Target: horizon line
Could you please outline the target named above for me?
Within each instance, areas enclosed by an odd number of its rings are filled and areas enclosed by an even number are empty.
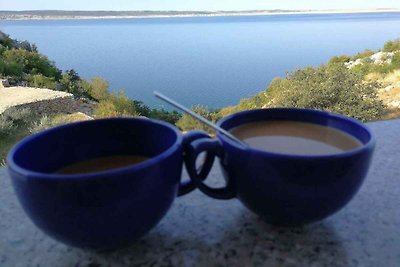
[[[91,10],[81,9],[38,9],[16,10],[0,10],[0,12],[19,12],[42,11],[65,11],[72,12],[76,11],[81,12],[103,12],[101,11],[108,12],[129,12],[133,11],[138,12],[250,12],[273,11],[287,11],[291,12],[296,11],[340,11],[373,10],[400,10],[400,8],[388,7],[382,7],[380,8],[352,8],[330,9],[255,9],[233,10],[171,10],[152,10],[148,9],[126,10],[94,10],[96,9]]]

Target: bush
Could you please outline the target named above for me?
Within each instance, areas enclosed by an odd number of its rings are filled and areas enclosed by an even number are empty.
[[[35,131],[45,129],[49,127],[45,123],[47,117],[43,118],[37,115],[33,114],[27,109],[10,108],[0,115],[0,162],[4,162],[4,161],[9,150],[16,143],[23,138]]]
[[[392,58],[392,62],[391,63],[393,70],[396,69],[400,69],[400,52],[396,53],[395,53]]]
[[[397,40],[386,42],[388,43],[385,43],[383,50],[385,52],[391,52],[400,50],[400,39],[397,39]]]
[[[14,127],[15,127],[12,120],[8,119],[6,116],[0,115],[0,137],[2,137],[10,135]]]
[[[88,81],[86,82],[86,86],[88,86],[87,90],[90,96],[94,99],[100,101],[100,100],[104,100],[110,97],[110,94],[108,90],[109,86],[108,82],[104,79],[100,77],[95,77]],[[83,86],[84,88],[84,83]]]
[[[51,118],[49,116],[45,115],[38,120],[33,122],[28,128],[29,133],[36,133],[52,127],[55,126],[52,122]]]
[[[99,118],[110,117],[132,117],[141,115],[136,109],[135,102],[131,100],[126,96],[124,92],[119,92],[121,93],[112,94],[106,99],[99,102],[95,111],[95,117]]]
[[[170,112],[163,109],[152,109],[147,116],[150,118],[158,119],[175,125],[179,120],[182,116],[182,115],[175,111]]]
[[[16,63],[5,63],[3,69],[3,75],[5,76],[9,76],[22,77],[23,73],[23,67],[20,65]]]
[[[0,137],[4,138],[5,137],[13,135],[15,131],[22,127],[27,128],[32,124],[35,118],[28,109],[27,109],[8,108],[5,112],[0,115]]]
[[[43,88],[53,89],[53,91],[56,87],[56,84],[54,80],[54,78],[50,78],[42,75],[43,74],[34,74],[36,75],[31,75],[27,76],[28,84],[28,85],[32,87]]]
[[[195,130],[202,130],[206,131],[210,133],[214,133],[215,131],[211,128],[207,126],[203,123],[194,118],[187,114],[184,114],[177,122],[176,124],[180,129],[184,131]],[[197,105],[191,108],[196,113],[202,116],[210,121],[215,123],[217,121],[221,118],[218,112],[210,112],[207,107],[199,105]]]
[[[328,63],[329,64],[343,64],[350,61],[352,58],[350,56],[344,55],[340,55],[342,56],[335,56],[330,59]]]
[[[9,64],[14,64],[19,65],[22,69],[24,73],[29,74],[41,74],[47,77],[54,77],[57,81],[61,76],[61,71],[56,68],[54,62],[49,61],[47,57],[36,52],[33,52],[21,49],[11,49],[4,52],[3,55],[4,61]]]
[[[4,39],[0,42],[2,46],[3,46],[7,48],[11,48],[14,43],[14,40],[9,37],[9,35],[6,35]]]
[[[352,72],[357,73],[362,76],[364,76],[372,72],[376,72],[381,73],[377,68],[377,65],[371,63],[367,60],[363,60],[362,64],[359,64],[355,66],[351,69]]]
[[[364,50],[364,51],[357,54],[351,58],[351,60],[355,60],[369,57],[375,53],[375,52],[369,49],[368,49]]]
[[[367,82],[363,81],[363,75],[352,71],[343,66],[337,65],[329,65],[318,68],[308,68],[293,72],[286,78],[271,84],[266,93],[268,99],[270,94],[274,95],[274,102],[268,106],[296,107],[325,110],[342,114],[365,121],[378,120],[382,115],[384,110],[384,106],[378,98],[376,91],[378,84],[374,82]]]

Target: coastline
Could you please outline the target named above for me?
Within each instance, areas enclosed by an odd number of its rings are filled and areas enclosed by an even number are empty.
[[[217,17],[240,16],[263,16],[286,15],[297,15],[340,14],[351,14],[374,13],[400,13],[400,9],[350,9],[348,10],[311,10],[289,11],[263,11],[245,12],[247,11],[239,12],[212,12],[205,14],[199,14],[195,13],[191,14],[162,15],[130,15],[98,16],[56,16],[22,15],[24,14],[18,15],[0,16],[0,20],[73,20],[96,19],[134,19],[157,18],[179,18],[202,17]]]

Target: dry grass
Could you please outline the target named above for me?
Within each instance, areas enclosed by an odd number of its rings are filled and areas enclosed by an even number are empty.
[[[400,70],[396,70],[386,75],[378,73],[371,73],[366,76],[366,80],[371,81],[376,81],[380,83],[382,87],[378,91],[378,96],[384,103],[387,107],[386,111],[382,118],[384,120],[391,119],[400,118]]]
[[[58,124],[56,125],[62,124],[75,122],[88,120],[92,120],[93,118],[83,113],[79,112],[71,114],[62,114],[54,116],[53,120],[52,118],[53,123]]]
[[[384,77],[383,82],[383,83],[388,85],[395,84],[400,82],[400,70],[395,70]]]
[[[30,118],[30,113],[26,111],[22,110],[16,110],[12,109],[7,111],[8,113],[12,112],[12,118],[16,121],[22,121],[18,124],[5,120],[5,115],[0,115],[0,166],[4,165],[4,160],[10,148],[20,140],[28,135],[59,125],[74,122],[92,119],[94,118],[80,112],[72,114],[61,114],[53,116],[43,116],[39,117],[37,116]]]
[[[370,73],[365,76],[365,80],[367,81],[376,82],[380,82],[384,79],[384,75],[381,74],[376,72],[371,72],[373,73]]]

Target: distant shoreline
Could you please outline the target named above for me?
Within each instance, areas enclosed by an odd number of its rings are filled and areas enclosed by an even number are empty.
[[[175,18],[198,17],[213,17],[236,16],[268,16],[279,15],[324,14],[345,14],[368,13],[400,13],[400,9],[351,9],[347,10],[309,10],[287,11],[245,11],[231,12],[225,11],[209,12],[208,11],[200,12],[202,11],[190,13],[190,11],[173,11],[177,14],[168,14],[172,11],[127,11],[138,13],[141,15],[103,15],[99,16],[95,15],[82,15],[86,13],[106,12],[111,13],[126,13],[128,12],[110,11],[0,11],[0,20],[69,20],[92,19],[131,19],[138,18],[136,19],[151,18]],[[43,12],[52,13],[64,13],[67,15],[38,15]],[[75,12],[81,15],[71,15]],[[160,13],[158,14],[148,14],[150,13]]]

